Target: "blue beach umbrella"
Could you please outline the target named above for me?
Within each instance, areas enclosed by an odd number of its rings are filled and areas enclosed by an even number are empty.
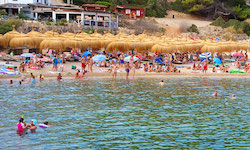
[[[201,61],[206,60],[204,59],[209,58],[213,55],[210,53],[206,52],[199,55],[199,56],[201,59]]]
[[[86,60],[87,56],[93,54],[91,52],[87,51],[86,51],[82,54],[81,58],[81,60],[84,56]]]
[[[97,62],[101,62],[106,60],[106,56],[104,55],[97,55],[92,58],[93,60],[93,61]]]
[[[213,60],[215,64],[221,64],[223,62],[218,58],[214,58]]]

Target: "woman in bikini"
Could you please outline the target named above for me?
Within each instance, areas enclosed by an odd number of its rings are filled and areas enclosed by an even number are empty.
[[[125,65],[126,77],[127,80],[129,75],[130,70],[130,66],[128,61]]]

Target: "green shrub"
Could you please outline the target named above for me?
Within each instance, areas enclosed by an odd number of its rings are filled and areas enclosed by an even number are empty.
[[[28,19],[29,17],[22,11],[20,11],[18,15],[19,19]]]
[[[162,27],[158,29],[161,31],[159,32],[165,32],[166,30],[166,29]]]
[[[90,34],[92,34],[96,31],[94,29],[88,28],[83,30],[85,31],[83,32]]]
[[[64,18],[63,17],[60,21],[59,25],[64,26],[67,24],[67,20]]]
[[[0,11],[0,15],[7,15],[7,13],[5,9],[1,9]]]
[[[225,21],[220,15],[215,21],[211,23],[211,25],[218,26],[223,26],[225,23]]]
[[[6,21],[1,21],[0,24],[0,34],[4,34],[10,31],[12,31],[13,27],[14,24],[16,29],[22,25],[22,21],[19,19],[11,19]]]
[[[210,25],[219,26],[221,26],[223,28],[227,28],[232,27],[237,31],[242,31],[249,36],[250,34],[250,24],[246,21],[241,21],[234,19],[230,19],[230,20],[226,22],[220,17],[216,19],[217,20]]]
[[[97,33],[104,34],[105,32],[105,30],[103,29],[99,29],[98,28]]]
[[[193,24],[186,30],[189,32],[193,32],[199,34],[199,32],[198,27],[194,24]]]
[[[46,25],[51,25],[51,22],[47,21],[46,20]]]
[[[112,5],[108,2],[100,1],[96,1],[95,4],[104,5],[108,7],[110,7]]]

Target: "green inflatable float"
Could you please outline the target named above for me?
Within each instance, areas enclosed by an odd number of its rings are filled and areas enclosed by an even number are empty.
[[[230,73],[247,73],[245,71],[241,70],[231,70]]]

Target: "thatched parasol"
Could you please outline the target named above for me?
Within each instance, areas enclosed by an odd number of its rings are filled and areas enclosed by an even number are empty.
[[[15,36],[21,34],[15,30],[15,26],[13,26],[13,30],[9,32],[8,31],[5,35],[4,33],[4,36],[3,36],[8,43],[9,43],[11,39],[15,37]]]
[[[110,51],[116,51],[125,52],[130,50],[130,46],[127,42],[119,41],[114,41],[116,42],[112,42],[108,45],[107,50]]]
[[[64,44],[62,40],[58,38],[50,38],[43,40],[40,45],[40,50],[47,49],[53,49],[57,51],[65,49],[64,48]]]
[[[82,39],[75,38],[71,38],[64,41],[64,48],[66,49],[70,48],[69,49],[75,48],[82,49],[84,48],[84,44],[82,40]]]
[[[101,42],[97,39],[85,39],[83,40],[82,40],[84,44],[84,48],[101,49],[99,48],[103,47],[101,46]]]
[[[156,44],[152,47],[151,52],[158,53],[172,53],[173,51],[172,46],[171,45],[163,44]]]
[[[34,47],[34,44],[33,39],[28,36],[24,34],[19,34],[21,35],[18,35],[11,39],[10,44],[9,42],[10,47],[14,48],[21,47]]]
[[[2,36],[4,35],[0,35],[0,47],[7,48],[8,47],[8,43],[7,40]]]

